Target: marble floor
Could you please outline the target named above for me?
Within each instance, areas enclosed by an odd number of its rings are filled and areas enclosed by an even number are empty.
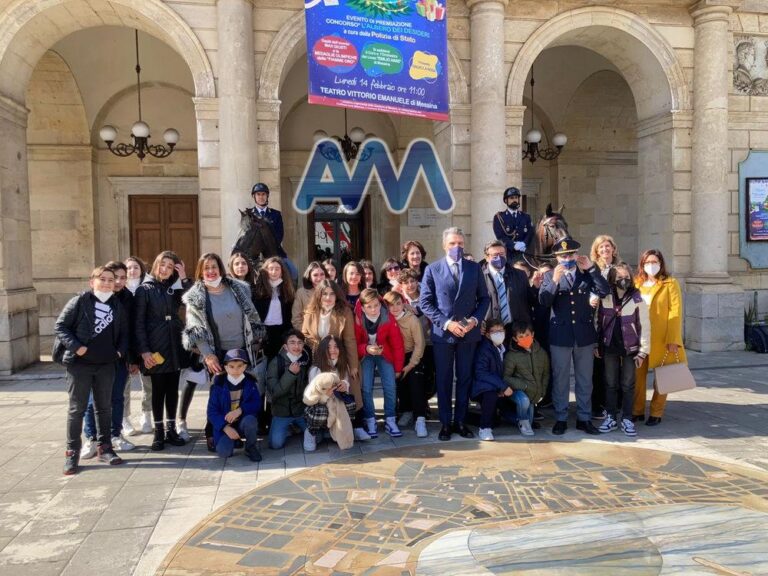
[[[197,527],[169,555],[161,569],[167,574],[411,574],[427,576],[461,575],[625,574],[629,575],[686,574],[768,575],[768,474],[742,467],[648,449],[583,442],[576,444],[499,442],[492,444],[458,443],[406,448],[342,460],[307,469],[254,490],[224,507]]]

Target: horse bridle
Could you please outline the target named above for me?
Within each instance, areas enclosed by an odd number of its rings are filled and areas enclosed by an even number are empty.
[[[568,237],[568,235],[558,237],[554,231],[558,229],[553,223],[557,221],[557,217],[551,216],[546,219],[542,224],[544,231],[544,238],[545,242],[551,239],[553,244],[562,239]],[[554,260],[556,257],[552,254],[538,254],[527,252],[522,252],[523,259],[533,270],[538,270],[538,266],[532,263],[528,258],[534,258],[540,260]]]

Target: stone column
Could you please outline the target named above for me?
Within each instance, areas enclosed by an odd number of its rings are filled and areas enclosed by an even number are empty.
[[[471,184],[471,250],[477,259],[482,258],[484,244],[493,238],[492,223],[493,214],[503,206],[500,199],[506,183],[504,41],[504,17],[507,0],[466,0],[470,11],[471,67],[471,121],[470,144]]]
[[[218,61],[219,133],[221,231],[221,246],[222,256],[228,256],[238,231],[239,219],[238,209],[251,206],[250,189],[258,179],[258,147],[253,17],[253,6],[251,0],[217,0]]]
[[[26,129],[28,110],[22,105],[0,94],[0,133],[4,135],[0,141],[0,252],[0,374],[5,375],[17,371],[39,359],[39,324],[37,295],[33,285],[32,260],[32,248],[27,161]]]
[[[728,57],[730,15],[739,2],[732,0],[702,0],[690,8],[694,21],[695,41],[694,47],[693,134],[691,166],[692,174],[692,203],[691,274],[686,283],[685,318],[686,344],[691,348],[703,351],[723,350],[743,347],[743,291],[733,284],[728,272],[728,259],[729,247],[728,234],[729,194],[726,181],[728,166]]]

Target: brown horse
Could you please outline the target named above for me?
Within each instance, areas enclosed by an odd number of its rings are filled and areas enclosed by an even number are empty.
[[[241,217],[240,224],[240,230],[231,252],[241,252],[249,256],[252,264],[255,269],[259,267],[262,261],[273,256],[279,256],[279,246],[269,225],[260,218],[251,216],[248,212],[240,210]]]
[[[552,249],[555,244],[563,239],[571,237],[568,231],[568,226],[563,214],[565,206],[561,206],[560,210],[555,213],[552,209],[552,205],[548,203],[545,214],[537,223],[534,235],[534,239],[529,251],[524,253],[524,260],[531,269],[537,270],[539,266],[545,263],[553,263],[556,258],[552,254]]]

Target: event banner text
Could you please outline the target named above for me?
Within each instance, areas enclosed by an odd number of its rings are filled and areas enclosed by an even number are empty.
[[[438,0],[312,0],[305,5],[309,72],[309,103],[443,120],[449,119],[446,13],[445,5]]]

